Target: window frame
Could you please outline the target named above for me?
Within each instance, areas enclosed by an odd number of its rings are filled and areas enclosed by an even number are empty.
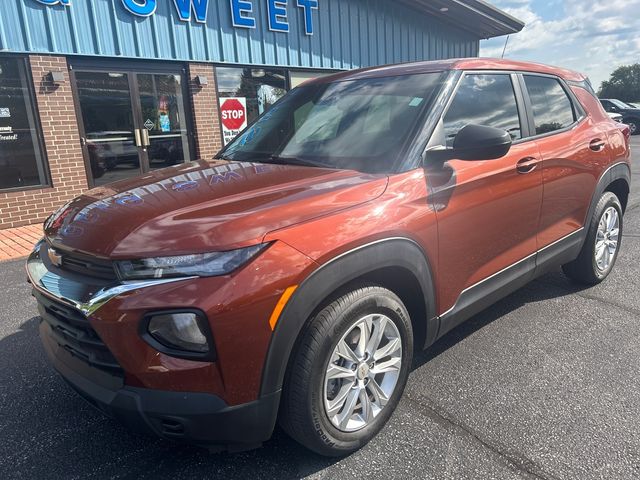
[[[0,188],[0,194],[25,191],[39,190],[53,187],[52,180],[44,136],[41,123],[39,108],[36,96],[35,86],[31,69],[30,61],[27,56],[19,55],[4,54],[0,53],[0,58],[6,58],[16,60],[20,66],[18,67],[21,80],[25,82],[25,91],[28,96],[25,101],[26,112],[28,119],[32,121],[35,134],[34,151],[36,155],[36,164],[40,181],[37,185],[33,185],[4,188]]]
[[[556,75],[524,71],[518,71],[517,75],[519,79],[521,91],[523,96],[529,124],[529,132],[531,135],[525,140],[536,140],[563,133],[572,130],[586,119],[586,112],[564,80]],[[572,109],[574,120],[570,125],[557,130],[540,134],[536,134],[535,121],[532,102],[525,83],[524,76],[534,76],[552,79],[557,81],[569,99]]]

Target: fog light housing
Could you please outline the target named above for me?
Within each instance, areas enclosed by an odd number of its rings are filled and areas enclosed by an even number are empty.
[[[195,310],[152,312],[144,317],[142,336],[149,344],[159,351],[175,357],[197,360],[213,360],[215,356],[212,338],[208,323],[203,313]]]

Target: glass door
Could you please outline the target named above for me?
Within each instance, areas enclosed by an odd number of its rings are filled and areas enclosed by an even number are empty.
[[[185,111],[182,92],[182,75],[152,74],[137,74],[137,83],[143,127],[143,143],[146,148],[146,162],[149,169],[156,169],[181,163],[190,158],[188,137],[185,122]]]
[[[134,118],[129,74],[120,72],[89,72],[82,71],[74,73],[83,128],[82,142],[94,187],[141,174],[140,152],[136,140],[137,129]]]
[[[184,80],[182,73],[142,72],[126,69],[110,71],[78,67],[73,74],[79,112],[83,148],[92,186],[100,186],[115,181],[137,176],[148,171],[181,163],[190,159],[187,109],[185,105]]]

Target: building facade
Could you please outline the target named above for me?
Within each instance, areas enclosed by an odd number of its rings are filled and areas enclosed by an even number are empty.
[[[141,174],[191,159],[210,159],[229,140],[289,90],[309,78],[341,70],[408,61],[477,56],[480,39],[518,32],[523,23],[479,0],[1,0],[0,5],[0,229],[40,222],[59,206],[89,188]]]

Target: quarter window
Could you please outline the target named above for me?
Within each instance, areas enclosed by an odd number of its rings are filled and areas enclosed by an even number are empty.
[[[570,99],[565,91],[557,79],[532,75],[524,75],[525,84],[532,104],[536,133],[538,135],[560,130],[569,126],[574,123],[576,119],[573,107]]]
[[[468,124],[474,124],[494,127],[503,129],[509,132],[513,140],[521,138],[522,134],[520,120],[513,86],[510,75],[504,74],[469,74],[464,77],[444,118],[444,124],[447,146],[451,147],[458,131]]]
[[[47,179],[43,156],[38,135],[38,128],[34,113],[32,93],[27,80],[26,64],[23,58],[0,57],[0,189],[23,188],[47,184]]]

